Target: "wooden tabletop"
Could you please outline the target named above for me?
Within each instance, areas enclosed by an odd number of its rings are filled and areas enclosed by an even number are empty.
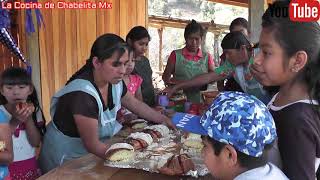
[[[107,167],[103,165],[103,160],[99,158],[92,154],[90,154],[81,158],[72,160],[66,163],[61,166],[54,169],[39,178],[41,180],[56,180],[60,179],[77,180],[99,179],[108,180],[124,180],[130,178],[130,180],[150,180],[148,179],[157,180],[191,180],[196,179],[189,176],[168,176],[156,173],[151,173],[146,171],[134,169],[121,169],[117,168]],[[207,180],[211,179],[211,176],[207,176],[197,178],[203,180]]]

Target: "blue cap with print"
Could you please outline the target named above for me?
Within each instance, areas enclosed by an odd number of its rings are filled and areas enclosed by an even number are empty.
[[[254,96],[239,92],[221,92],[214,100],[208,109],[203,115],[202,117],[183,113],[178,113],[173,117],[173,121],[178,128],[181,128],[187,131],[203,135],[207,135],[211,138],[223,143],[229,144],[239,151],[254,157],[259,157],[262,155],[265,145],[273,142],[277,135],[275,125],[273,118],[265,104],[259,100]]]

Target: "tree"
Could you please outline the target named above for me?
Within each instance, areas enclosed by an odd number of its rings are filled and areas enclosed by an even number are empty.
[[[168,8],[168,0],[148,0],[148,11],[149,15],[159,15],[157,16],[162,15],[160,16],[166,15],[164,16],[169,15]]]
[[[202,1],[200,6],[201,12],[201,19],[203,19],[203,21],[210,21],[215,19],[215,7],[216,3],[214,3],[206,1]]]

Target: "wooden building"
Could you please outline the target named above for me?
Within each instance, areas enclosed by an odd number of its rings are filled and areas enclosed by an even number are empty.
[[[95,39],[100,35],[108,32],[117,34],[124,38],[127,33],[132,27],[137,25],[148,26],[148,9],[147,0],[108,0],[112,5],[112,9],[60,9],[56,8],[48,9],[42,9],[41,12],[44,18],[45,26],[41,28],[34,33],[29,35],[25,34],[25,18],[24,11],[18,10],[16,22],[18,22],[15,28],[17,39],[24,55],[30,60],[33,67],[33,72],[32,77],[41,99],[43,107],[47,120],[50,120],[49,114],[50,100],[53,94],[64,85],[69,77],[84,64],[90,53],[91,46]],[[259,2],[256,0],[208,0],[210,1],[240,6],[248,7],[252,9],[260,9],[263,13],[263,7],[266,3],[266,0]],[[21,65],[9,55],[7,51],[1,45],[0,52],[0,57],[2,69],[11,65]],[[218,27],[213,25],[209,27],[209,31],[225,30],[228,27]],[[150,25],[155,25],[156,18],[151,18]],[[58,0],[52,0],[52,2],[57,4]],[[74,2],[69,0],[65,2]]]

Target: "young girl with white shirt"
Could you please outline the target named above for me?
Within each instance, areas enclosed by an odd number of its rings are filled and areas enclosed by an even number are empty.
[[[43,114],[40,108],[36,92],[32,84],[31,77],[24,68],[9,68],[4,71],[1,76],[1,84],[0,109],[4,112],[6,121],[9,122],[12,134],[13,148],[13,153],[14,157],[13,162],[9,166],[10,175],[13,180],[18,179],[25,179],[32,180],[38,178],[41,174],[40,170],[38,167],[36,157],[36,152],[35,148],[39,146],[43,135],[45,131],[45,122]]]

